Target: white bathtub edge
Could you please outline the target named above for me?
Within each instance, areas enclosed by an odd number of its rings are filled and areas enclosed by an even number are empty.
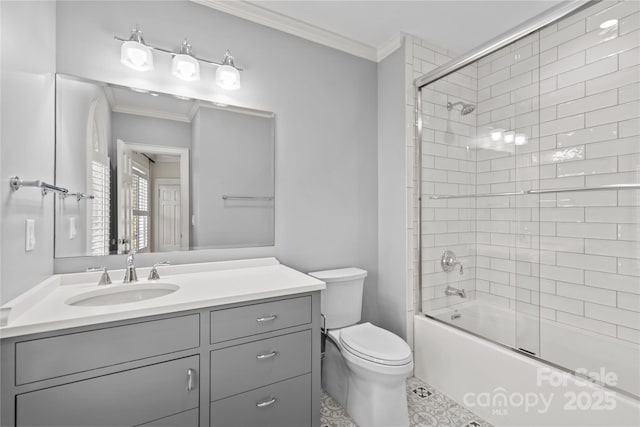
[[[513,351],[423,316],[415,315],[414,322],[415,375],[496,426],[640,426],[640,403],[626,396],[612,392],[592,383],[586,383],[571,375]],[[564,409],[574,395],[580,399],[575,410]],[[566,382],[565,386],[552,386],[549,377]],[[525,404],[519,405],[519,396],[530,399],[528,410]],[[512,401],[502,405],[499,396],[504,396]],[[493,400],[495,405],[485,403],[485,399]],[[548,409],[544,409],[548,400],[552,399]],[[538,375],[544,378],[538,386]],[[607,408],[615,404],[615,410]],[[602,407],[597,411],[594,407]]]

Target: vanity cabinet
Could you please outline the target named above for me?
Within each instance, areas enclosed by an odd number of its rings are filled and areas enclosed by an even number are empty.
[[[1,426],[203,426],[319,426],[320,384],[320,368],[319,291],[302,294],[173,313],[5,339],[0,342]]]

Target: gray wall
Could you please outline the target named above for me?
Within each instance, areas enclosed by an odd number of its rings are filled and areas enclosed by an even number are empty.
[[[195,248],[268,246],[273,245],[274,215],[273,202],[256,200],[223,200],[222,195],[257,196],[272,196],[274,192],[274,118],[204,107],[199,109],[193,122],[193,141],[191,161],[192,181],[192,210],[193,222],[191,246]]]
[[[379,270],[378,298],[379,310],[378,318],[380,326],[392,331],[403,337],[406,336],[407,298],[406,292],[407,258],[406,162],[405,123],[406,102],[405,97],[405,66],[404,49],[399,49],[379,63],[378,70],[378,248]]]
[[[116,140],[120,139],[128,143],[175,147],[190,148],[191,144],[191,125],[190,123],[123,113],[112,113],[113,126],[112,155],[112,162],[117,163],[117,147]]]
[[[43,198],[38,190],[33,188],[24,188],[13,194],[9,187],[9,177],[15,174],[26,180],[40,179],[52,183],[54,178],[54,96],[56,4],[51,2],[13,2],[1,1],[0,6],[1,69],[0,124],[0,235],[1,246],[0,269],[0,304],[8,301],[32,287],[53,272],[53,198],[51,194]],[[27,218],[34,219],[37,243],[34,252],[25,252],[25,222]]]
[[[377,183],[377,67],[374,63],[192,3],[159,1],[153,2],[59,2],[57,9],[57,68],[59,72],[99,80],[275,112],[277,116],[276,175],[276,242],[273,250],[236,251],[214,250],[205,253],[179,254],[169,257],[176,262],[189,262],[236,257],[240,253],[250,256],[274,254],[285,264],[304,271],[347,266],[357,266],[368,270],[364,304],[365,319],[375,320],[377,303],[378,218]],[[238,65],[243,67],[241,90],[232,92],[220,90],[213,83],[213,69],[204,65],[201,82],[186,83],[171,76],[169,56],[156,54],[154,71],[142,73],[130,70],[119,62],[120,44],[113,41],[113,35],[127,37],[130,28],[138,22],[149,43],[174,49],[187,34],[197,54],[205,58],[220,59],[227,48],[231,48]],[[63,271],[97,263],[120,267],[124,265],[124,257],[106,260],[56,260],[56,271]],[[142,265],[156,260],[153,253],[138,259]]]

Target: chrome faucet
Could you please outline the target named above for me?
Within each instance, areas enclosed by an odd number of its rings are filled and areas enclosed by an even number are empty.
[[[135,250],[131,250],[128,255],[127,260],[127,265],[124,278],[122,283],[129,283],[138,281],[137,275],[134,263],[135,255]]]
[[[172,264],[168,261],[161,261],[163,262],[156,263],[153,265],[149,275],[148,278],[149,281],[155,280],[159,280],[160,278],[157,268],[159,266],[163,266],[170,265]]]
[[[447,296],[451,296],[456,295],[462,298],[466,298],[466,293],[464,289],[459,289],[448,285],[446,289],[445,288],[445,293]]]

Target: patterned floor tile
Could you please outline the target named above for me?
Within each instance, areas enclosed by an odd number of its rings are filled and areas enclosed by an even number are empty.
[[[437,390],[415,377],[407,379],[407,398],[410,423],[410,427],[491,427],[491,425],[467,409],[459,405]],[[321,427],[358,427],[342,407],[330,396],[323,392],[321,410]]]
[[[355,423],[342,407],[329,395],[323,391],[321,395],[321,427],[358,427]]]

